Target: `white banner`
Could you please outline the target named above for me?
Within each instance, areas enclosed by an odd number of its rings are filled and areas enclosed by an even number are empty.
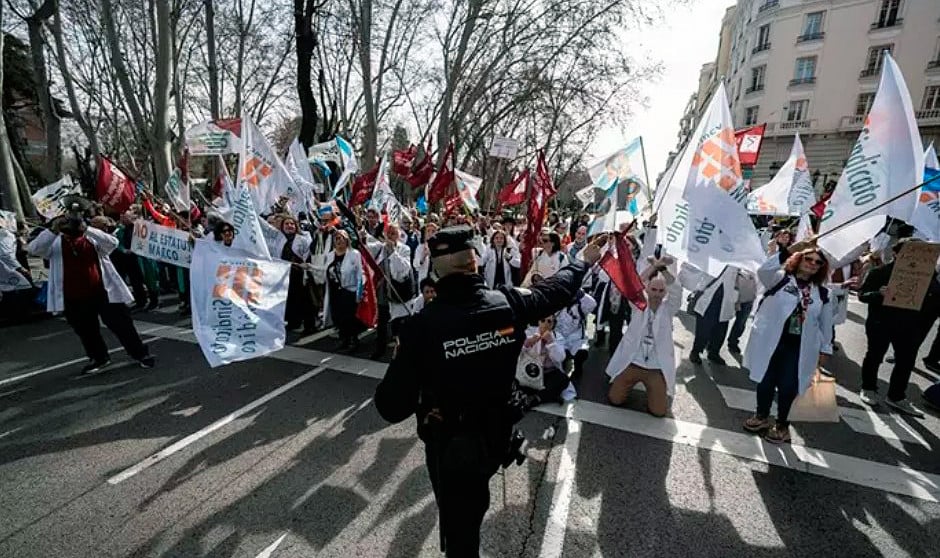
[[[351,144],[340,136],[336,136],[335,141],[339,151],[343,170],[334,189],[334,196],[345,187],[346,183],[360,170],[359,163]]]
[[[270,209],[282,196],[287,198],[289,210],[295,215],[305,209],[305,200],[302,192],[294,183],[284,164],[275,153],[263,133],[249,118],[245,117],[242,121],[242,148],[240,155],[237,179],[238,189],[246,188],[249,192],[258,213],[267,213]]]
[[[799,135],[796,134],[789,158],[770,182],[762,187],[755,190],[748,195],[748,212],[753,214],[783,216],[788,215],[797,216],[809,211],[816,202],[816,195],[809,172],[807,162]]]
[[[482,184],[482,179],[471,175],[462,171],[455,169],[455,182],[458,193],[467,209],[471,211],[475,211],[481,209],[476,198],[478,192]]]
[[[200,156],[232,154],[239,154],[242,148],[242,140],[234,130],[241,126],[237,119],[231,120],[221,120],[217,122],[209,121],[198,124],[185,131],[185,139],[191,155]]]
[[[14,233],[8,230],[0,229],[0,291],[7,291],[23,289],[27,289],[31,287],[29,281],[16,270],[21,267],[15,257],[16,245],[16,239]]]
[[[77,185],[73,185],[70,176],[68,174],[59,180],[42,188],[32,195],[31,199],[38,213],[47,219],[52,219],[66,213],[66,208],[59,202],[66,196],[79,193],[80,189]]]
[[[194,264],[191,269],[191,296],[193,331],[210,366],[215,367],[238,361],[259,357],[283,348],[285,340],[284,313],[288,287],[290,264],[286,262],[256,259],[240,251],[209,240],[201,240],[196,244]]]
[[[298,187],[300,187],[305,196],[311,190],[318,192],[322,192],[322,187],[316,180],[312,172],[309,162],[302,146],[296,137],[291,144],[285,161],[285,165],[289,173]]]
[[[648,212],[650,206],[649,185],[645,183],[647,174],[644,163],[641,138],[637,137],[626,146],[592,164],[588,169],[594,188],[607,192],[608,197],[616,201],[616,211],[628,211],[634,216],[638,216],[642,212]],[[616,193],[611,190],[616,186],[618,189]],[[579,197],[583,202],[585,198]]]
[[[131,244],[131,251],[136,254],[150,259],[186,268],[190,267],[192,256],[192,249],[189,242],[189,233],[184,231],[167,227],[143,220],[135,220],[133,238]]]
[[[940,242],[940,178],[920,189],[916,206],[911,219],[911,223],[917,230],[919,236],[933,242]],[[924,153],[924,182],[940,173],[940,165],[932,142]]]
[[[923,147],[914,114],[909,92],[899,68],[891,56],[886,52],[879,87],[862,130],[830,199],[820,225],[820,235],[839,227],[837,232],[821,237],[818,243],[836,260],[840,260],[860,244],[874,237],[885,224],[886,215],[910,222],[918,194],[913,191],[893,202],[877,209],[879,205],[920,183],[924,171]],[[866,216],[847,225],[841,226],[869,211]]]
[[[168,198],[177,212],[189,211],[191,207],[190,187],[188,183],[182,175],[181,169],[178,166],[170,175],[165,186],[165,190]]]
[[[388,214],[389,222],[397,224],[401,224],[402,218],[404,213],[404,209],[390,188],[389,168],[387,154],[384,154],[381,160],[371,201],[371,207],[380,212],[384,210]]]
[[[231,194],[222,196],[233,200],[228,212],[222,216],[226,221],[232,224],[235,229],[235,236],[232,247],[241,250],[253,256],[265,259],[272,259],[270,254],[260,219],[247,189],[243,188],[235,189],[231,187]]]
[[[746,199],[724,85],[720,84],[707,110],[690,140],[690,144],[674,162],[657,189],[658,220],[660,224],[658,231],[659,240],[670,254],[697,267],[712,276],[719,275],[727,264],[754,271],[767,259],[759,237],[742,202]]]

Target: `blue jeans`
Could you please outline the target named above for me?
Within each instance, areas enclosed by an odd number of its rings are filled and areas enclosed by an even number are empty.
[[[756,388],[757,402],[756,415],[763,418],[768,417],[775,393],[776,391],[778,408],[777,419],[777,424],[788,425],[788,417],[792,404],[799,392],[799,364],[800,344],[786,343],[782,338],[769,362],[763,378]]]
[[[728,347],[734,347],[739,346],[739,340],[745,328],[747,320],[751,312],[753,305],[753,301],[742,303],[741,302],[740,309],[736,311],[734,322],[730,329],[728,337]]]

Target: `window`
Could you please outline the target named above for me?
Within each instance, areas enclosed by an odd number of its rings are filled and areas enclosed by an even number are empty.
[[[787,121],[790,122],[807,120],[809,101],[808,99],[803,99],[805,100],[791,101],[790,100],[787,111]]]
[[[875,96],[874,92],[859,93],[856,104],[855,111],[855,116],[866,116],[870,110]]]
[[[766,65],[763,65],[752,68],[751,73],[751,83],[748,92],[763,90],[766,71]]]
[[[810,57],[801,57],[796,60],[794,76],[794,81],[805,83],[814,81],[815,77],[816,62],[817,58],[814,56]]]
[[[903,19],[899,17],[901,5],[901,0],[881,0],[876,21],[872,26],[874,28],[880,28],[889,27],[900,24]]]
[[[806,14],[802,35],[805,37],[813,37],[818,36],[822,33],[824,16],[825,12],[815,12]]]
[[[759,106],[752,106],[746,108],[744,126],[752,126],[757,124],[759,110]]]
[[[870,47],[867,56],[865,68],[862,72],[862,77],[876,75],[880,72],[883,64],[884,56],[884,52],[893,53],[893,44],[887,44]]]
[[[765,24],[760,27],[758,31],[757,46],[756,48],[762,50],[769,48],[770,42],[770,24]]]
[[[929,86],[926,87],[922,104],[922,110],[940,110],[940,86]]]
[[[743,88],[743,78],[739,78],[735,90],[735,100],[739,100],[741,92]]]

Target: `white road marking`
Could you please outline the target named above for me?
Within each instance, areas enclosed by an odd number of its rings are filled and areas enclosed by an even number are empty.
[[[301,338],[294,342],[295,345],[306,345],[317,341],[335,333],[339,331],[334,328],[329,328],[323,330]]]
[[[256,558],[271,558],[274,552],[287,536],[289,533],[285,532],[270,545],[263,550]]]
[[[870,409],[859,409],[839,406],[839,412],[842,420],[852,429],[858,433],[880,437],[884,439],[916,444],[931,450],[930,444],[904,421],[893,415],[877,413]],[[728,407],[740,410],[753,411],[756,404],[755,391],[744,389],[718,385],[717,386]],[[771,407],[771,414],[776,415],[776,402]]]
[[[249,412],[317,375],[327,368],[324,366],[319,366],[272,391],[214,422],[202,429],[182,439],[145,459],[139,463],[119,473],[108,479],[108,483],[115,485],[131,477],[169,457],[193,443],[223,427]]]
[[[674,443],[705,449],[888,492],[934,502],[940,501],[940,475],[927,473],[906,467],[886,464],[799,445],[773,446],[752,435],[669,418],[656,418],[645,413],[582,400],[578,400],[565,406],[553,405],[542,405],[535,410],[548,414],[569,417],[582,422],[638,434]],[[288,346],[267,357],[294,362],[315,364],[351,374],[382,379],[388,364],[369,360]],[[160,336],[191,342],[196,342],[191,331],[170,327],[161,331]],[[150,327],[150,323],[138,322],[139,326]]]
[[[0,379],[0,386],[16,383],[35,376],[62,369],[75,364],[89,361],[87,357],[81,357],[40,369],[8,378]],[[150,329],[138,332],[141,335],[146,335],[171,326],[157,326]],[[148,344],[152,342],[167,337],[164,335],[156,335],[158,336],[142,339],[143,344]],[[124,350],[124,346],[119,346],[108,350],[108,354],[113,354]]]
[[[576,471],[575,470],[580,442],[581,422],[568,417],[567,422],[567,434],[560,458],[547,523],[541,545],[540,558],[559,558],[562,554],[568,521],[569,510]]]

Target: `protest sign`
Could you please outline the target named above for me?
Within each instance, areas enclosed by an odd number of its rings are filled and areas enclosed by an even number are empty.
[[[42,188],[32,195],[31,199],[38,213],[47,219],[52,219],[65,213],[66,209],[60,202],[66,196],[80,192],[80,188],[72,183],[70,176],[67,175],[59,180]]]
[[[904,244],[896,259],[894,266],[884,297],[884,305],[903,309],[920,310],[934,273],[940,252],[940,244],[914,241]]]
[[[193,330],[202,351],[211,367],[262,356],[283,348],[286,337],[284,319],[290,267],[288,262],[257,259],[246,253],[209,240],[199,240],[196,245],[191,273],[191,295]]]
[[[182,267],[189,268],[191,264],[192,250],[189,241],[189,233],[180,230],[167,227],[143,220],[137,220],[134,224],[134,231],[131,246],[132,253],[158,261]]]

